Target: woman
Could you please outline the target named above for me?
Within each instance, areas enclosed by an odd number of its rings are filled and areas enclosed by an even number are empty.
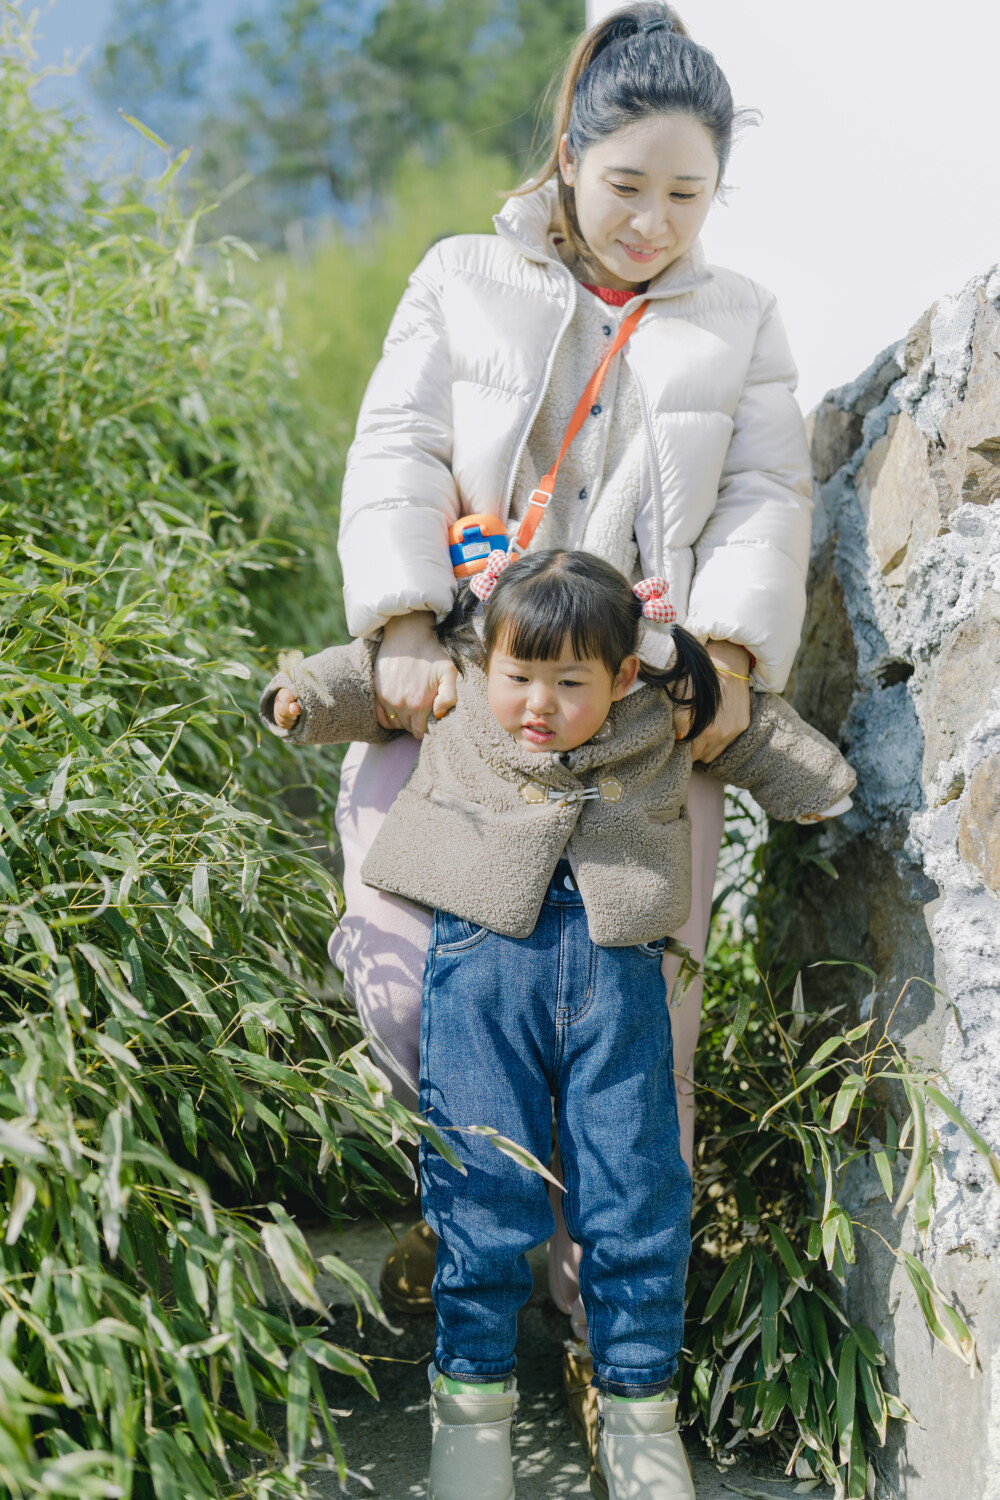
[[[412,1104],[418,1073],[420,996],[431,914],[362,886],[358,869],[381,821],[412,766],[429,713],[440,715],[455,702],[455,676],[432,631],[455,594],[447,528],[462,514],[495,513],[515,532],[533,489],[554,458],[576,402],[624,318],[644,296],[649,307],[611,368],[584,428],[570,450],[533,546],[585,547],[634,577],[662,575],[681,623],[704,641],[721,675],[723,702],[715,722],[694,741],[695,758],[710,763],[748,726],[750,688],[781,692],[799,641],[809,540],[810,476],[803,422],[794,397],[795,370],[771,294],[737,273],[707,266],[697,238],[724,176],[736,121],[730,88],[712,55],[695,44],[668,5],[628,5],[589,30],[574,49],[557,102],[553,150],[543,168],[495,217],[496,234],[461,236],[436,243],[412,275],[365,396],[344,482],[340,542],[348,625],[353,636],[384,631],[375,676],[381,723],[411,733],[385,747],[354,746],[345,758],[338,821],[344,848],[346,913],[330,947],[378,1055]],[[696,887],[691,919],[677,935],[699,959],[704,953],[723,818],[722,791],[705,776],[694,776],[689,799]],[[702,997],[695,983],[672,1013],[683,1150],[689,1165],[693,1154],[692,1076]],[[432,1260],[419,1230],[393,1256],[382,1286],[395,1305],[428,1306]],[[582,1333],[575,1252],[562,1230],[550,1259],[553,1293]]]

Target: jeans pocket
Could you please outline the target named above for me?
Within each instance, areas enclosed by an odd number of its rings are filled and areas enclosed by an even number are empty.
[[[434,951],[439,954],[458,953],[478,946],[489,934],[489,929],[449,913],[438,911],[436,915],[434,937]]]

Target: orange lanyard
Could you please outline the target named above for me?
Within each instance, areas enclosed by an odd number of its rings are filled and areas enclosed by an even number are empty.
[[[553,494],[559,468],[570,446],[582,427],[596,400],[611,362],[633,333],[648,305],[645,299],[623,322],[613,343],[583,392],[568,426],[558,455],[554,464],[530,496],[527,509],[513,544],[521,553],[527,549],[535,534]]]

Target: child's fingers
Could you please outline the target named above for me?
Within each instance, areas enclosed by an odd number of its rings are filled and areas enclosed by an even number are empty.
[[[286,688],[281,688],[276,695],[273,710],[276,724],[283,729],[288,729],[292,727],[301,713],[301,707],[292,691]]]

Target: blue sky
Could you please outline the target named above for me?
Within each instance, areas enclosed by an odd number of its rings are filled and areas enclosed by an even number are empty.
[[[89,113],[95,112],[95,107],[88,93],[84,76],[88,62],[94,59],[105,36],[115,9],[114,0],[55,0],[51,5],[42,4],[36,31],[37,47],[40,61],[45,64],[61,64],[67,52],[75,59],[87,52],[82,67],[72,78],[53,80],[45,85],[47,99],[67,99],[79,104]],[[227,62],[226,39],[235,18],[253,7],[246,0],[203,0],[201,7],[201,32],[212,44],[212,65],[224,68]],[[126,128],[100,116],[100,130],[103,137],[113,136]],[[140,106],[134,102],[122,101],[123,105],[139,111]]]

